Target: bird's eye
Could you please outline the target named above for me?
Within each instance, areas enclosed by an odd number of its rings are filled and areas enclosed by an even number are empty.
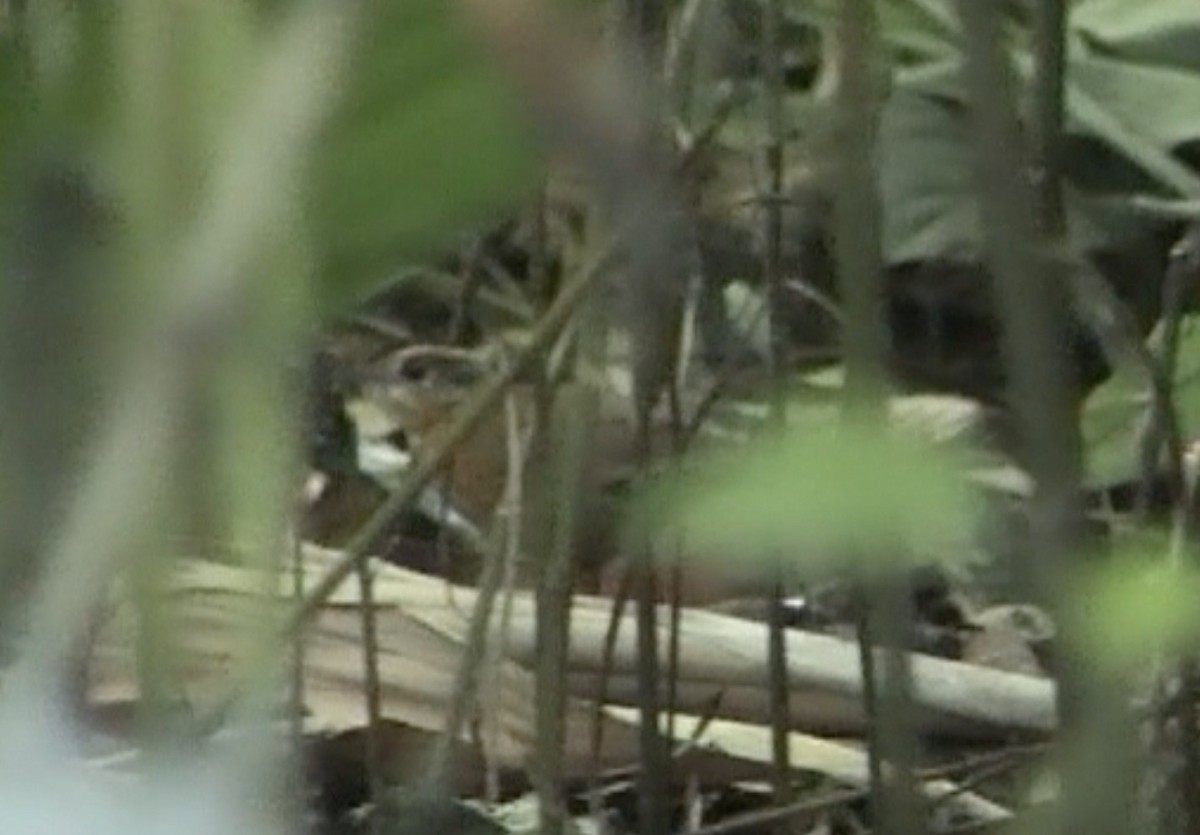
[[[419,359],[413,359],[403,365],[400,371],[400,376],[403,381],[412,384],[427,385],[432,378],[432,370],[429,364]]]
[[[386,442],[390,445],[399,450],[407,452],[411,452],[411,443],[409,433],[402,429],[396,429],[385,437]]]

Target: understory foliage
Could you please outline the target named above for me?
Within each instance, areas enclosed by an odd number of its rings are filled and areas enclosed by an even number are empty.
[[[508,352],[483,375],[480,415],[453,413],[481,425],[519,374],[566,384],[544,449],[584,459],[595,405],[589,380],[620,365],[637,419],[658,415],[687,363],[771,366],[769,427],[741,446],[681,456],[637,480],[623,542],[629,547],[682,529],[703,559],[774,568],[782,558],[813,577],[849,572],[873,607],[912,565],[969,557],[982,516],[979,482],[999,467],[1016,476],[1038,540],[1047,479],[1027,447],[1040,404],[1017,402],[1011,333],[991,294],[1003,284],[982,149],[967,4],[987,5],[1013,87],[1007,107],[1023,143],[1012,179],[1031,195],[1052,174],[1062,199],[1062,225],[1024,242],[1069,299],[1060,329],[1080,465],[1062,491],[1078,502],[1045,511],[1052,527],[1104,517],[1106,542],[1074,541],[1059,571],[1026,566],[1059,623],[1078,712],[1061,717],[1081,741],[1064,756],[1063,803],[1087,806],[1080,779],[1107,718],[1128,706],[1088,694],[1157,662],[1155,693],[1190,692],[1197,622],[1192,438],[1200,431],[1200,319],[1195,314],[1200,174],[1200,16],[1190,0],[1077,0],[1066,4],[1061,77],[1040,72],[1036,3],[969,0],[643,2],[665,15],[661,42],[646,44],[612,22],[617,4],[452,0],[174,0],[0,2],[0,642],[6,661],[0,694],[0,831],[66,833],[284,831],[295,824],[284,747],[253,722],[279,707],[289,637],[356,567],[351,559],[299,609],[248,626],[229,665],[238,684],[201,720],[244,729],[234,745],[185,756],[177,640],[187,628],[165,592],[180,561],[194,556],[282,575],[296,523],[297,479],[311,445],[305,389],[317,335],[392,292],[417,287],[472,308],[470,350],[494,341]],[[131,599],[137,615],[138,737],[152,777],[116,799],[88,768],[74,702],[81,656],[109,594]],[[998,415],[999,444],[937,443],[888,419],[890,399],[912,388],[973,396]],[[535,232],[519,242],[520,277],[472,279],[497,227],[533,215]],[[1063,122],[1051,173],[1033,151],[1048,84],[1062,93]],[[879,280],[878,323],[861,327],[848,255]],[[589,512],[546,496],[544,539],[569,540],[561,514]],[[1165,513],[1112,507],[1125,494],[1152,494],[1166,482]],[[574,486],[572,466],[544,462],[547,484]],[[412,474],[392,486],[396,505],[418,502]],[[878,356],[859,356],[853,334],[876,329]],[[863,182],[864,217],[845,222],[849,195]],[[774,74],[764,32],[779,34]],[[862,82],[862,99],[848,104],[845,85]],[[846,137],[855,106],[865,131]],[[786,308],[787,283],[806,300]],[[347,548],[377,544],[372,529]]]

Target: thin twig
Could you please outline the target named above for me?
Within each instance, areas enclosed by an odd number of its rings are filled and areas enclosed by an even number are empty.
[[[1183,446],[1174,394],[1180,329],[1187,298],[1197,281],[1196,254],[1200,244],[1200,228],[1190,230],[1173,248],[1163,284],[1161,312],[1162,330],[1157,355],[1147,346],[1147,362],[1152,362],[1156,373],[1151,374],[1151,395],[1147,418],[1139,444],[1141,452],[1141,484],[1137,502],[1138,515],[1144,520],[1149,508],[1153,483],[1159,471],[1161,453],[1165,450],[1167,486],[1171,505],[1175,512],[1175,527],[1185,527],[1187,514],[1184,479],[1182,466]]]
[[[605,634],[600,665],[596,675],[595,691],[597,695],[594,705],[589,746],[588,792],[589,810],[597,820],[600,815],[600,792],[599,767],[603,745],[603,734],[605,726],[605,708],[607,701],[607,690],[621,624],[625,621],[624,612],[631,594],[633,577],[631,569],[627,568],[620,575],[618,587],[612,599],[612,607]]]
[[[821,796],[791,803],[781,807],[775,807],[730,818],[724,821],[697,829],[690,835],[733,835],[749,830],[759,830],[769,826],[778,826],[800,817],[861,802],[869,797],[869,789],[852,788],[840,790]]]
[[[539,662],[544,680],[538,703],[539,722],[546,721],[547,737],[538,754],[547,791],[553,791],[554,817],[553,826],[548,826],[545,814],[541,831],[553,835],[566,831],[568,816],[562,797],[561,775],[566,739],[567,682],[572,598],[571,589],[575,566],[576,534],[580,525],[580,490],[597,395],[591,384],[581,381],[566,387],[561,399],[564,412],[562,450],[550,464],[557,472],[555,481],[560,487],[555,500],[554,535],[547,561],[542,567],[538,591]],[[603,340],[601,319],[603,312],[596,304],[583,317],[592,321],[583,323],[581,350],[592,356],[580,356],[577,361],[590,362],[595,361],[596,339]]]
[[[292,649],[293,674],[291,715],[293,740],[298,749],[303,736],[303,728],[305,705],[305,647],[302,635],[296,635]],[[301,539],[294,525],[290,531],[291,559],[290,564],[292,580],[292,592],[296,600],[302,599],[304,592],[304,575]]]
[[[562,835],[566,815],[559,783],[564,737],[564,708],[562,694],[565,653],[560,649],[566,637],[555,634],[564,618],[551,601],[548,580],[556,556],[553,529],[562,519],[556,518],[557,492],[553,488],[556,474],[552,458],[554,405],[561,379],[557,375],[569,372],[571,363],[562,361],[555,369],[553,356],[537,372],[534,388],[534,412],[529,451],[532,477],[529,512],[525,515],[522,534],[534,562],[537,655],[533,672],[536,705],[534,755],[531,770],[532,782],[538,798],[538,829],[551,835]],[[531,264],[533,284],[541,294],[538,298],[548,298],[550,276],[544,183],[539,198]],[[580,318],[576,315],[560,343],[572,359],[577,358],[575,331]]]
[[[584,489],[589,439],[598,396],[596,388],[597,368],[603,364],[606,339],[605,309],[597,302],[590,302],[580,314],[579,342],[574,353],[574,382],[568,383],[558,400],[564,419],[555,458],[542,463],[551,470],[550,483],[558,488],[543,497],[554,512],[545,554],[540,554],[537,595],[538,769],[541,773],[541,831],[554,835],[565,830],[567,817],[561,794],[562,761],[566,737],[567,662],[570,636],[571,587],[574,574],[577,534],[580,524],[580,490]],[[541,429],[549,434],[557,430],[548,424]]]
[[[633,579],[632,588],[636,605],[637,667],[637,700],[639,712],[639,747],[642,769],[639,781],[639,831],[646,835],[653,835],[666,830],[666,792],[669,785],[663,739],[657,722],[660,713],[657,620],[657,583],[653,565],[652,546],[644,537],[635,547],[635,564],[631,568]],[[646,458],[643,453],[641,467],[645,467]]]
[[[357,572],[359,578],[361,631],[364,671],[364,695],[367,718],[365,733],[365,760],[371,804],[371,832],[380,835],[383,831],[383,819],[380,807],[384,796],[383,754],[380,736],[382,730],[381,707],[381,684],[378,662],[378,646],[372,576],[370,565],[364,562],[359,564]]]
[[[505,491],[498,511],[504,545],[504,561],[501,585],[502,603],[499,619],[498,639],[490,643],[485,664],[493,691],[499,686],[504,660],[508,655],[517,564],[520,554],[520,537],[523,508],[523,484],[527,445],[523,437],[518,406],[515,397],[510,393],[506,400],[506,439],[507,459]],[[499,750],[502,717],[499,708],[489,701],[481,704],[483,723],[482,745],[486,770],[487,798],[491,803],[499,800],[499,787],[498,771],[495,765]]]
[[[1066,341],[1070,294],[1064,259],[1055,254],[1066,247],[1053,196],[1040,200],[1029,183],[999,3],[994,0],[960,0],[958,7],[965,35],[966,77],[970,94],[978,187],[981,198],[985,246],[993,272],[1009,383],[1009,402],[1015,416],[1025,464],[1035,483],[1035,496],[1030,505],[1032,565],[1051,611],[1061,606],[1061,591],[1087,542],[1087,529],[1080,490],[1082,453],[1078,414],[1080,396]],[[1062,832],[1127,832],[1127,792],[1117,784],[1124,767],[1115,759],[1098,765],[1085,743],[1098,740],[1101,728],[1088,725],[1110,719],[1121,699],[1115,688],[1091,679],[1080,661],[1073,635],[1063,628],[1064,663],[1059,666],[1058,713],[1068,741],[1062,773]],[[1038,131],[1050,152],[1041,165],[1054,165],[1058,128],[1053,102],[1062,91],[1042,90]],[[1045,53],[1039,77],[1044,86],[1063,83],[1052,41],[1063,37],[1062,31],[1039,34]],[[1041,26],[1061,25],[1052,11],[1042,13]],[[1055,176],[1054,169],[1040,171],[1044,183]],[[1105,731],[1121,732],[1120,720]]]
[[[480,680],[480,672],[487,649],[487,638],[496,598],[499,592],[504,571],[504,552],[500,541],[493,536],[486,551],[474,607],[470,615],[461,658],[451,691],[453,695],[446,712],[445,724],[435,746],[423,781],[425,788],[434,793],[443,795],[449,792],[453,754],[467,717],[475,706]]]
[[[795,278],[784,281],[784,289],[794,293],[815,304],[828,315],[840,326],[844,326],[845,318],[836,303],[828,296],[801,279]]]

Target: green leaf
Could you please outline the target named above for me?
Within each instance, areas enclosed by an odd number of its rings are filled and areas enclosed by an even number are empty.
[[[352,82],[320,150],[312,210],[326,305],[340,306],[376,288],[407,261],[422,257],[453,242],[454,235],[514,204],[533,183],[535,154],[515,100],[456,18],[457,6],[440,0],[418,0],[402,3],[374,2],[356,57]]]
[[[1137,445],[1150,401],[1150,395],[1140,370],[1122,366],[1087,398],[1082,415],[1082,426],[1087,484],[1093,488],[1135,480],[1140,470]],[[1200,317],[1188,316],[1182,322],[1173,390],[1181,431],[1185,439],[1200,434]]]
[[[1119,201],[1104,202],[1101,198],[1146,191],[1192,196],[1200,195],[1200,176],[1172,154],[1175,150],[1200,138],[1200,60],[1194,47],[1200,11],[1184,7],[1185,0],[1154,0],[1141,4],[1122,4],[1116,0],[1085,0],[1072,6],[1065,96],[1070,147],[1067,157],[1068,215],[1073,244],[1082,252],[1113,251],[1162,227],[1120,209]],[[889,264],[932,259],[977,260],[981,257],[966,96],[963,85],[956,14],[948,0],[891,0],[882,7],[883,34],[899,60],[894,91],[881,116],[879,147],[884,223],[884,250]],[[1013,64],[1027,107],[1034,61],[1018,16],[1014,23]]]
[[[969,113],[949,94],[957,77],[956,63],[934,65],[895,90],[881,114],[879,160],[881,200],[884,208],[882,245],[886,262],[892,264],[934,259],[969,262],[983,260],[978,193],[970,136]],[[1149,220],[1131,216],[1113,204],[1087,196],[1077,189],[1065,194],[1071,241],[1082,253],[1111,250],[1148,235],[1154,226]],[[1128,176],[1128,170],[1115,168],[1109,158],[1102,160],[1109,165],[1099,176],[1112,181],[1120,175]]]
[[[1185,67],[1133,62],[1100,55],[1082,55],[1071,62],[1072,76],[1080,87],[1087,90],[1096,101],[1101,102],[1120,123],[1137,126],[1141,134],[1163,148],[1172,148],[1200,138],[1200,72]],[[1086,131],[1086,125],[1076,124],[1077,129]]]
[[[1116,671],[1142,667],[1161,653],[1195,648],[1200,642],[1200,609],[1195,605],[1200,596],[1200,573],[1189,564],[1163,565],[1161,554],[1150,557],[1141,554],[1114,559],[1106,569],[1082,577],[1069,596],[1068,615],[1074,626],[1072,633],[1082,638],[1088,659]]]
[[[39,9],[35,26],[31,9],[10,11],[8,18],[0,23],[0,162],[24,164],[29,157],[40,154],[71,155],[73,163],[95,164],[102,151],[94,145],[100,131],[106,128],[114,95],[112,31],[113,11],[95,3],[45,4],[48,8]]]
[[[956,105],[908,88],[897,88],[883,111],[880,127],[880,184],[884,215],[882,246],[886,261],[891,265],[937,257],[964,261],[977,260],[981,255],[980,218],[965,113]]]
[[[15,146],[27,131],[33,104],[25,57],[15,34],[11,31],[0,33],[0,78],[5,79],[0,84],[0,176],[7,175],[12,156],[16,150]],[[5,195],[12,192],[8,189],[4,189]]]
[[[1200,71],[1200,50],[1195,49],[1200,33],[1200,7],[1189,0],[1144,0],[1135,4],[1123,0],[1083,0],[1072,7],[1071,28],[1094,49],[1138,63],[1182,67]]]
[[[736,450],[714,455],[700,466],[651,492],[641,511],[680,522],[695,552],[726,566],[736,558],[788,561],[817,570],[848,566],[848,559],[865,571],[884,571],[902,568],[909,559],[945,558],[961,553],[969,542],[974,516],[974,497],[967,485],[965,462],[947,448],[938,448],[896,431],[875,431],[852,424],[835,425],[817,411],[810,422],[790,427],[782,437],[764,438]]]
[[[899,62],[936,60],[957,55],[961,38],[960,26],[956,13],[944,0],[885,0],[879,7],[880,28],[885,42],[895,54]]]

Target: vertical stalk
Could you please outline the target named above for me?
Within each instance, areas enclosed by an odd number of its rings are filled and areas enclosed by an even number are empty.
[[[482,667],[489,648],[489,633],[493,620],[492,615],[505,570],[504,547],[499,537],[493,535],[487,538],[484,548],[484,561],[478,584],[478,593],[468,624],[464,647],[452,688],[453,697],[447,707],[445,725],[433,749],[423,782],[424,789],[431,793],[445,795],[451,793],[453,757],[463,727],[477,706]]]
[[[1062,568],[1082,542],[1082,514],[1079,492],[1081,452],[1077,415],[1078,397],[1063,336],[1067,313],[1064,280],[1046,239],[1035,224],[1035,196],[1027,185],[1021,135],[1013,104],[1012,83],[1000,42],[1000,22],[995,0],[960,1],[967,43],[967,76],[972,102],[986,250],[994,272],[996,300],[1003,327],[1003,346],[1009,374],[1009,399],[1017,421],[1025,462],[1035,479],[1039,500],[1032,502],[1036,555],[1039,566]]]
[[[1035,155],[1034,166],[1037,176],[1038,221],[1042,232],[1047,238],[1059,238],[1065,233],[1065,217],[1061,182],[1062,170],[1062,132],[1064,113],[1065,46],[1066,0],[1039,0],[1035,5],[1035,66],[1034,71],[1035,109],[1033,130],[1035,141]]]
[[[560,365],[544,364],[537,380],[535,435],[529,451],[534,465],[533,516],[526,516],[530,541],[537,544],[536,623],[537,660],[535,678],[537,705],[536,786],[539,796],[539,831],[551,835],[560,835],[569,828],[569,816],[563,799],[562,772],[566,740],[567,676],[573,583],[575,576],[581,497],[596,397],[592,369],[603,364],[606,312],[601,299],[584,300],[577,312],[578,334]],[[548,280],[547,207],[543,199],[539,212],[536,276],[544,286]],[[573,248],[567,249],[568,263],[576,267]]]
[[[569,818],[561,793],[561,778],[566,735],[567,669],[570,636],[571,592],[574,577],[577,532],[580,528],[581,493],[586,487],[585,471],[598,396],[593,382],[602,363],[606,338],[604,305],[597,299],[587,301],[579,313],[580,332],[573,356],[575,377],[557,392],[559,425],[542,427],[552,441],[553,460],[544,461],[549,471],[551,490],[542,497],[554,510],[544,556],[540,561],[537,591],[537,634],[538,762],[540,801],[540,831],[549,835],[559,835],[567,830]]]
[[[1169,559],[1178,565],[1186,557],[1194,561],[1197,553],[1196,473],[1185,471],[1174,392],[1182,314],[1189,291],[1194,291],[1197,278],[1196,257],[1200,227],[1193,227],[1175,247],[1165,281],[1162,317],[1162,343],[1157,358],[1163,385],[1162,393],[1156,392],[1152,402],[1143,458],[1143,484],[1149,484],[1151,471],[1157,471],[1161,451],[1165,446],[1167,477],[1175,506],[1173,516],[1173,548]],[[1193,698],[1180,699],[1174,718],[1177,727],[1182,768],[1175,786],[1184,815],[1184,832],[1193,835],[1200,833],[1200,794],[1193,789],[1200,784],[1200,713]],[[1195,692],[1200,683],[1200,666],[1195,655],[1186,653],[1179,661],[1176,675],[1182,692]],[[1159,731],[1160,741],[1168,738]]]
[[[360,601],[360,615],[364,670],[364,695],[367,718],[364,740],[364,759],[368,780],[368,786],[371,804],[370,831],[373,835],[380,835],[383,831],[383,808],[384,788],[382,747],[380,742],[381,724],[381,685],[378,662],[378,647],[376,621],[373,594],[373,579],[369,563],[364,561],[358,565],[357,573],[359,581]]]
[[[559,783],[565,723],[563,698],[566,635],[561,633],[567,615],[555,597],[553,576],[557,553],[553,527],[563,519],[555,517],[555,466],[552,434],[556,391],[547,371],[548,363],[540,363],[533,392],[534,421],[529,450],[529,475],[535,476],[527,491],[532,505],[522,519],[522,532],[535,565],[535,636],[537,651],[534,680],[537,709],[533,782],[539,801],[539,830],[550,835],[561,835],[566,824]],[[534,286],[550,302],[549,246],[545,182],[539,191],[531,275]]]
[[[773,381],[772,422],[775,431],[783,431],[787,423],[785,396],[787,382],[786,343],[782,320],[783,285],[782,262],[782,205],[784,186],[784,124],[783,112],[784,78],[780,37],[783,0],[767,0],[764,8],[763,41],[762,45],[766,95],[768,196],[764,209],[765,243],[764,279],[766,283],[770,317],[771,372]],[[779,806],[788,803],[791,771],[789,743],[790,721],[784,602],[783,565],[773,566],[774,577],[768,592],[768,682],[771,720],[775,802]]]
[[[539,830],[556,835],[563,831],[564,819],[559,788],[557,765],[561,760],[562,729],[561,702],[557,691],[560,666],[557,651],[561,641],[554,632],[559,619],[556,604],[549,599],[547,578],[554,557],[555,465],[552,433],[557,393],[543,366],[539,370],[534,389],[533,432],[530,442],[527,493],[530,500],[523,522],[523,536],[527,550],[535,566],[535,643],[537,654],[534,670],[535,699],[537,706],[533,784],[539,798]]]
[[[839,80],[835,128],[835,146],[839,152],[835,201],[836,249],[838,272],[846,319],[843,329],[843,346],[846,369],[846,407],[854,417],[881,423],[884,405],[880,395],[888,343],[880,235],[880,214],[874,158],[878,94],[874,68],[877,27],[872,0],[847,0],[839,4],[836,34],[838,66],[835,75]]]
[[[639,736],[640,768],[638,786],[638,808],[639,832],[643,835],[655,835],[667,831],[666,796],[668,784],[665,771],[667,760],[664,741],[658,727],[660,709],[659,688],[658,636],[656,606],[658,595],[656,578],[653,568],[650,542],[640,542],[637,546],[637,564],[633,568],[633,591],[636,603],[636,624],[638,661],[637,694],[639,710]]]
[[[650,461],[652,412],[663,390],[674,377],[679,322],[671,288],[675,276],[665,276],[671,256],[663,256],[674,242],[668,238],[676,226],[661,214],[665,207],[657,180],[660,172],[653,166],[668,158],[666,137],[660,125],[650,119],[637,121],[637,132],[628,148],[627,170],[611,209],[627,215],[619,218],[628,259],[624,289],[630,296],[629,325],[633,343],[633,368],[636,421],[635,455],[639,470],[646,471]],[[659,597],[652,541],[644,536],[632,546],[631,587],[635,600],[638,658],[637,691],[639,718],[638,830],[645,835],[655,835],[669,829],[666,803],[671,764],[659,723],[661,708],[657,605]],[[649,101],[659,103],[657,68],[661,68],[666,35],[668,4],[665,0],[625,0],[626,27],[636,41],[642,67],[647,74],[641,84],[655,93]],[[657,179],[652,183],[633,181],[630,175],[645,161],[644,174]],[[646,207],[658,202],[657,211],[639,223],[629,224],[631,215],[645,215]]]
[[[305,654],[304,637],[302,633],[297,633],[292,645],[291,718],[291,728],[295,750],[300,751],[304,732],[303,722],[305,698]],[[299,533],[293,529],[290,542],[291,560],[292,594],[295,600],[301,600],[304,594],[303,551]]]
[[[297,633],[291,647],[291,671],[289,717],[290,733],[289,747],[292,755],[288,765],[288,794],[294,798],[303,798],[305,794],[306,754],[304,732],[305,680],[305,646],[303,633]],[[297,601],[303,598],[304,588],[303,564],[304,558],[300,535],[298,529],[299,507],[293,513],[293,521],[289,535],[291,588],[293,599]],[[295,814],[291,816],[292,825],[299,825],[303,815]]]
[[[179,10],[143,0],[129,0],[119,6],[117,22],[118,54],[123,56],[117,67],[121,96],[119,103],[120,147],[128,154],[122,159],[120,183],[124,214],[118,259],[123,280],[113,288],[121,302],[113,310],[146,312],[154,302],[155,283],[164,264],[178,206],[169,184],[177,158],[173,158],[170,125],[177,62],[170,35]],[[168,619],[160,600],[165,574],[162,561],[156,558],[154,536],[139,541],[136,558],[129,561],[130,581],[135,594],[139,627],[137,641],[139,685],[142,691],[142,721],[150,728],[158,722],[152,715],[160,711],[167,679],[164,632]],[[170,455],[178,455],[180,439],[176,438]],[[162,517],[155,520],[162,536]],[[187,384],[198,385],[195,376]]]
[[[1067,261],[1056,253],[1065,245],[1058,163],[1061,140],[1064,11],[1039,3],[1035,141],[1040,188],[1030,188],[1007,55],[1003,50],[1001,14],[996,0],[960,0],[959,11],[964,26],[967,82],[970,93],[985,247],[994,277],[995,300],[1001,320],[1011,408],[1024,462],[1036,485],[1031,507],[1031,557],[1045,604],[1053,610],[1086,543],[1080,484],[1082,449],[1078,421],[1079,396],[1066,337],[1069,313]],[[1098,681],[1082,661],[1077,642],[1065,631],[1057,694],[1063,742],[1061,828],[1065,834],[1129,831],[1129,795],[1125,780],[1129,764],[1113,759],[1117,735],[1130,734],[1122,718],[1120,683]]]
[[[542,805],[540,831],[549,835],[559,835],[567,830],[569,817],[561,796],[561,778],[566,735],[567,665],[570,638],[571,588],[573,579],[576,536],[579,524],[580,492],[583,487],[583,470],[596,402],[596,394],[590,382],[578,381],[567,385],[560,398],[563,420],[558,430],[559,450],[553,463],[557,486],[554,536],[548,561],[541,574],[538,590],[538,636],[539,670],[543,671],[539,696],[539,723],[546,722],[547,733],[538,735],[547,745],[538,758],[543,780],[553,780],[554,801],[551,806]],[[582,350],[591,355],[603,337],[600,305],[593,301],[583,315]],[[590,364],[594,358],[590,356],[576,360]]]
[[[837,260],[840,286],[846,316],[842,334],[846,373],[845,408],[848,420],[886,432],[883,387],[889,343],[880,231],[880,213],[874,155],[880,91],[876,47],[878,28],[873,0],[844,0],[839,5],[836,30],[838,88],[835,135],[838,158],[835,207]],[[910,630],[909,586],[902,577],[866,578],[859,624],[859,642],[865,709],[868,716],[873,828],[882,833],[920,832],[912,775],[915,747],[909,659],[906,637]],[[882,679],[874,653],[879,645],[886,646]]]

